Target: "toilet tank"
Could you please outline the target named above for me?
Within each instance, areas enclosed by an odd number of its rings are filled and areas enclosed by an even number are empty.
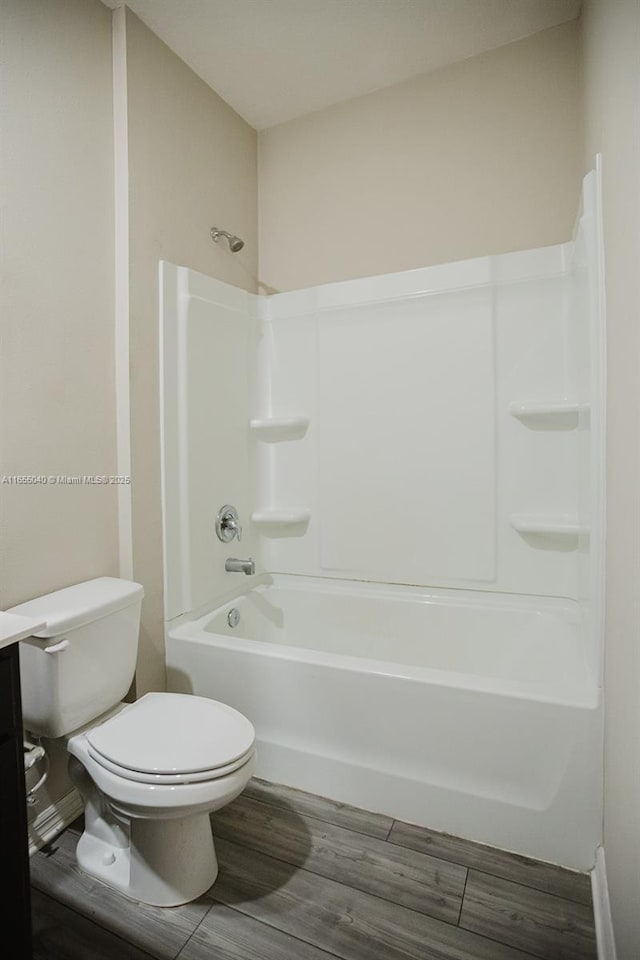
[[[78,584],[16,606],[10,612],[46,621],[46,628],[19,644],[23,717],[24,727],[35,735],[56,738],[70,733],[102,714],[121,701],[130,687],[135,671],[143,589],[140,584],[116,578],[103,577]]]

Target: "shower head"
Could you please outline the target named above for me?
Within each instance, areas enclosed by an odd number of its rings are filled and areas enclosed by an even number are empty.
[[[235,253],[240,251],[244,246],[244,241],[238,237],[224,230],[221,230],[215,227],[212,227],[210,232],[212,240],[217,243],[224,237],[228,242],[231,252]]]

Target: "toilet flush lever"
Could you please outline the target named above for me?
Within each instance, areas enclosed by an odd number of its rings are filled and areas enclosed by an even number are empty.
[[[44,648],[44,652],[48,654],[52,654],[60,652],[66,649],[69,645],[69,641],[65,638],[58,642],[49,646]]]
[[[242,530],[238,513],[235,507],[229,504],[227,504],[221,507],[217,515],[215,527],[218,538],[223,542],[228,543],[236,537],[241,542]]]

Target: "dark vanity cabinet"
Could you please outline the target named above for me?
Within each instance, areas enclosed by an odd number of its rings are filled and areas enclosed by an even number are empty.
[[[4,944],[12,944],[11,957],[28,958],[32,957],[29,859],[25,789],[18,642],[0,649],[0,861],[2,868],[1,898],[2,932]]]

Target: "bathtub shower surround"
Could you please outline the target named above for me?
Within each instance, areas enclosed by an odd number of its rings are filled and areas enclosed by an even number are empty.
[[[600,838],[604,342],[598,172],[584,181],[583,204],[573,240],[562,245],[260,297],[168,263],[161,267],[164,547],[169,688],[221,699],[249,717],[258,731],[258,775],[424,825],[579,869],[590,868]],[[225,503],[236,504],[243,527],[242,555],[256,559],[256,577],[240,579],[224,572],[230,549],[215,536],[215,515]]]

